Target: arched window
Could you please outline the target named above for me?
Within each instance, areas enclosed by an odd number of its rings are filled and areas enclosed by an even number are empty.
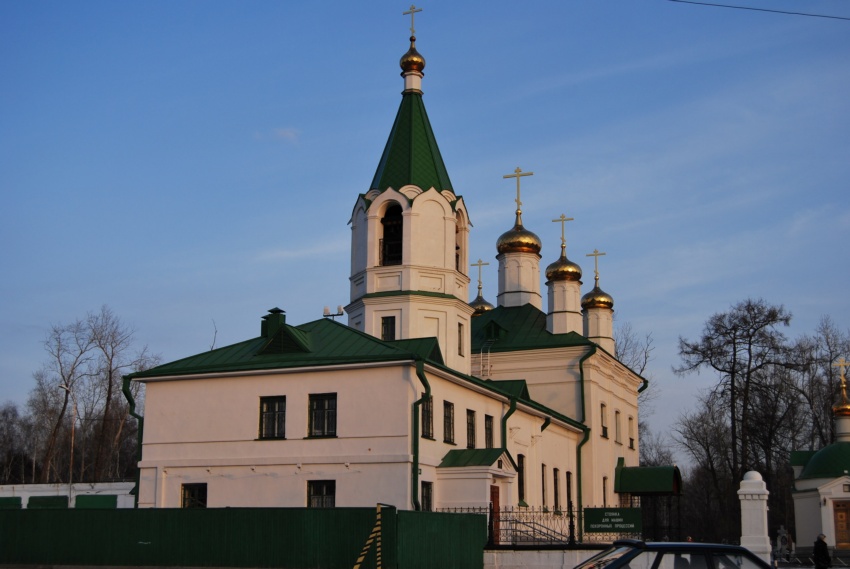
[[[465,235],[466,237],[464,221],[461,212],[457,212],[456,217],[455,246],[455,270],[464,274],[467,274],[468,262],[466,258],[466,251],[464,245]]]
[[[403,236],[403,224],[402,209],[400,205],[395,204],[388,207],[381,221],[383,228],[383,236],[380,241],[380,265],[385,266],[402,264]]]

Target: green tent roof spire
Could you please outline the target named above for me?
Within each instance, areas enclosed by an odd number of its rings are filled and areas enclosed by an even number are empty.
[[[370,188],[382,191],[390,187],[397,189],[405,185],[413,184],[426,191],[432,187],[440,191],[453,189],[422,100],[421,83],[425,61],[415,48],[415,38],[411,36],[411,47],[401,59],[402,75],[405,80],[405,88],[400,106],[386,145]]]

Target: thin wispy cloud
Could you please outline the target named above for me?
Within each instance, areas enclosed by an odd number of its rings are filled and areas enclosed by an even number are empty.
[[[290,127],[281,127],[263,131],[256,131],[253,137],[257,140],[277,140],[295,144],[299,142],[301,133],[298,129]]]
[[[320,244],[301,248],[296,245],[292,245],[285,248],[277,248],[264,250],[257,253],[252,257],[253,261],[257,263],[264,263],[269,261],[282,260],[294,260],[314,257],[318,255],[339,254],[344,254],[350,252],[350,242],[343,238],[327,240]]]

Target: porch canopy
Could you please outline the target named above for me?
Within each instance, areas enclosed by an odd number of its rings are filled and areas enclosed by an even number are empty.
[[[616,493],[643,496],[649,495],[664,496],[680,496],[682,484],[680,471],[677,466],[627,467],[624,464],[624,459],[620,457],[615,472],[614,488]]]

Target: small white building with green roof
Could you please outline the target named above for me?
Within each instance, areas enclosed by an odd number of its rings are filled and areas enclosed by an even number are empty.
[[[563,232],[560,257],[545,269],[548,307],[542,305],[539,237],[522,226],[519,187],[521,169],[508,176],[517,178],[517,208],[513,227],[495,241],[500,276],[496,307],[483,299],[480,281],[477,299],[469,303],[469,212],[452,185],[424,107],[421,87],[425,62],[412,42],[400,62],[404,84],[402,101],[371,185],[356,197],[351,217],[350,301],[345,307],[348,325],[328,319],[293,325],[278,307],[262,318],[256,337],[125,377],[146,385],[138,494],[138,507],[308,507],[393,505],[401,509],[507,506],[566,511],[569,507],[630,505],[629,494],[618,494],[614,479],[625,468],[638,467],[638,395],[647,382],[616,359],[612,325],[613,298],[596,286],[581,298],[581,267],[567,259]]]
[[[819,533],[824,533],[828,546],[843,550],[850,550],[850,401],[848,401],[846,379],[842,359],[841,384],[842,402],[832,407],[835,424],[836,441],[817,451],[792,451],[791,456],[791,465],[794,471],[794,487],[792,492],[795,514],[797,550],[810,552]]]

